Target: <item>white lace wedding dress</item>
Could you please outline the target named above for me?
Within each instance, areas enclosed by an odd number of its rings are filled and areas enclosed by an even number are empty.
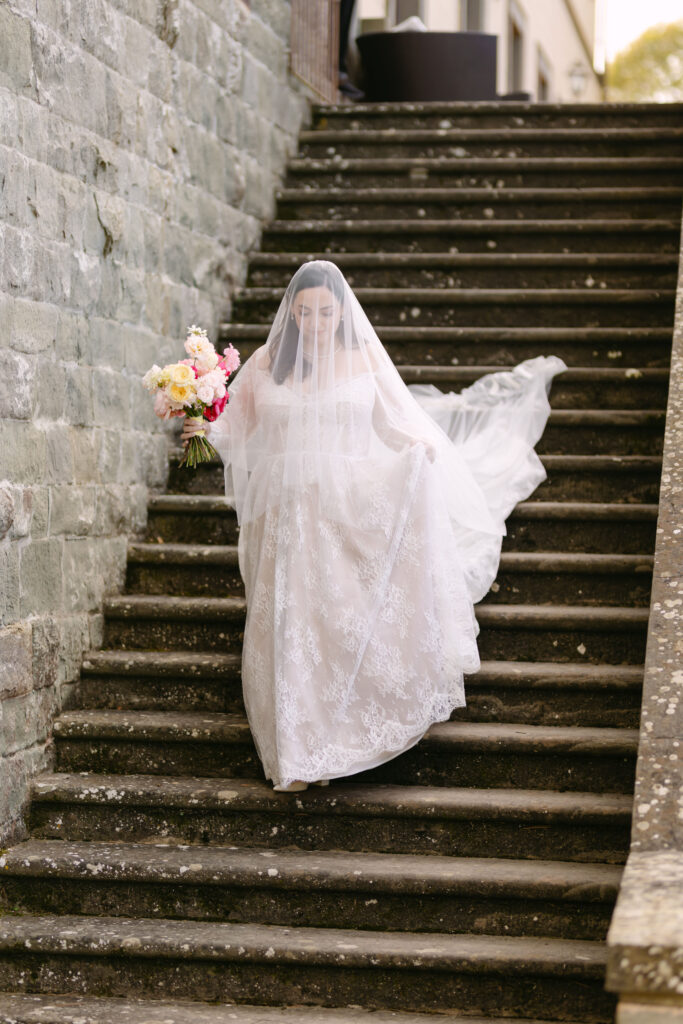
[[[253,462],[246,491],[249,507],[264,510],[242,521],[237,551],[248,604],[242,660],[243,696],[250,726],[266,777],[286,786],[296,779],[313,780],[348,776],[386,761],[416,744],[432,723],[448,719],[453,709],[465,705],[464,676],[480,668],[476,638],[479,631],[473,607],[486,593],[496,576],[506,515],[547,476],[533,446],[543,432],[550,410],[547,397],[553,375],[567,368],[561,359],[553,356],[527,360],[513,369],[486,375],[460,393],[443,394],[431,386],[411,385],[410,392],[453,442],[483,494],[493,519],[501,525],[498,535],[455,522],[449,513],[442,461],[429,461],[427,447],[383,416],[371,372],[339,380],[329,401],[330,450],[335,450],[332,466],[345,469],[345,500],[358,512],[354,524],[322,514],[315,474],[297,491],[282,490],[282,446],[293,403],[303,398],[266,375],[253,398],[252,414],[266,440],[261,447],[270,454]],[[228,418],[219,416],[208,436],[227,464],[231,455]],[[321,448],[325,448],[326,406],[319,393],[315,406]]]

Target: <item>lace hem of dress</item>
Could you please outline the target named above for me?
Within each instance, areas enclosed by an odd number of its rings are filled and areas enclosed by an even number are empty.
[[[440,694],[438,699],[425,709],[418,722],[401,727],[389,724],[375,740],[366,755],[359,756],[357,748],[351,755],[347,748],[328,746],[320,750],[317,758],[309,757],[297,768],[283,769],[279,779],[270,765],[270,758],[259,751],[266,778],[279,785],[290,785],[294,780],[313,781],[346,777],[378,766],[401,755],[419,742],[434,723],[448,720],[453,710],[466,706],[464,687],[464,673],[452,678],[452,686],[448,695]],[[380,737],[384,735],[384,745]]]

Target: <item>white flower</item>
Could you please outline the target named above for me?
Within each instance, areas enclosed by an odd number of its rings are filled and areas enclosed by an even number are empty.
[[[211,387],[215,393],[216,397],[219,398],[223,396],[225,392],[225,376],[221,367],[207,372],[200,379],[203,385],[207,385]]]
[[[155,364],[143,375],[142,383],[146,390],[152,391],[159,387],[161,383],[162,368]]]
[[[218,356],[212,346],[207,350],[203,350],[197,358],[197,368],[200,370],[212,370],[217,366],[218,360]]]

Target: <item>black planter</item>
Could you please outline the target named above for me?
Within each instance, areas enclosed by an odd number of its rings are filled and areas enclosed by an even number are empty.
[[[497,35],[478,32],[420,32],[401,31],[365,33],[356,38],[363,66],[365,100],[371,102],[464,100],[462,101],[497,100],[496,86]]]

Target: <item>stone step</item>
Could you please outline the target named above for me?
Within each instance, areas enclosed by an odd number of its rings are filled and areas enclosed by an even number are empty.
[[[379,767],[355,774],[357,781],[412,785],[570,790],[584,792],[632,792],[638,732],[633,730],[450,721],[433,724],[415,747]],[[79,710],[63,712],[54,720],[53,731],[56,747],[56,770],[63,772],[94,771],[99,773],[264,778],[246,717],[214,712]]]
[[[534,447],[538,454],[617,455],[658,455],[662,452],[665,417],[665,410],[568,409],[553,409],[542,435]]]
[[[653,556],[636,554],[599,554],[579,552],[559,553],[504,551],[501,556],[499,572],[486,599],[488,603],[553,603],[560,599],[575,605],[630,606],[649,607],[652,581]]]
[[[558,792],[547,790],[492,789],[340,783],[293,793],[275,792],[269,782],[250,779],[200,778],[51,772],[35,777],[30,808],[30,834],[35,838],[87,841],[181,842],[314,850],[335,850],[475,857],[501,857],[624,864],[629,842],[633,798],[629,794]]]
[[[490,157],[474,156],[390,157],[383,155],[343,158],[337,153],[316,158],[297,156],[288,161],[284,186],[315,188],[327,186],[358,188],[363,187],[404,187],[414,185],[442,187],[545,187],[551,184],[557,187],[587,188],[592,187],[655,187],[663,185],[683,186],[683,158],[676,156],[567,156],[524,156],[506,155]]]
[[[476,616],[481,628],[478,644],[481,658],[491,660],[507,659],[529,661],[576,661],[578,656],[581,661],[603,664],[641,664],[644,660],[648,615],[648,608],[525,605],[483,603],[475,606]]]
[[[522,188],[495,187],[481,188],[422,186],[390,188],[380,186],[357,188],[332,187],[308,188],[282,188],[276,191],[276,218],[300,220],[317,219],[336,220],[378,218],[413,219],[452,219],[463,218],[496,220],[593,217],[600,218],[619,217],[640,219],[676,216],[680,209],[683,187],[676,186],[579,188],[530,187]]]
[[[654,550],[656,524],[658,507],[656,503],[644,504],[585,502],[557,502],[536,500],[533,494],[531,500],[518,503],[506,522],[507,534],[503,540],[503,551],[561,551],[637,554]],[[151,496],[148,505],[148,516],[144,542],[158,544],[195,544],[199,535],[205,545],[235,545],[239,536],[235,512],[221,496],[171,493]]]
[[[453,711],[452,720],[503,721],[510,723],[638,728],[643,667],[499,661],[483,662],[479,672],[466,678],[467,707]],[[82,707],[139,710],[162,710],[172,706],[179,714],[186,711],[220,711],[245,715],[241,684],[241,656],[237,654],[206,654],[197,652],[93,650],[82,663],[79,694]]]
[[[678,263],[677,253],[591,253],[449,253],[372,252],[344,253],[334,253],[334,260],[352,287],[387,288],[443,287],[568,288],[621,288],[626,287],[675,288]],[[247,287],[274,287],[283,290],[302,262],[302,254],[294,252],[259,252],[250,255]],[[307,254],[306,259],[323,259],[330,254],[320,253]]]
[[[575,661],[578,654],[583,662],[640,664],[644,659],[648,608],[528,605],[480,603],[476,607],[476,615],[481,627],[478,643],[481,659],[493,660],[509,658],[512,648],[517,656],[514,660]],[[104,647],[237,652],[242,644],[246,602],[242,598],[188,597],[131,594],[105,597],[103,602],[104,624]]]
[[[539,127],[453,128],[434,129],[424,128],[388,128],[310,129],[299,132],[298,156],[317,158],[337,155],[342,159],[367,156],[398,157],[494,157],[567,156],[680,157],[683,153],[683,128],[679,126],[619,126],[614,127],[568,128]]]
[[[560,502],[565,503],[566,499],[583,503],[622,503],[625,507],[630,503],[658,503],[661,472],[661,458],[655,456],[546,455],[541,458],[549,477],[539,485],[533,496],[539,502]]]
[[[508,327],[529,323],[538,326],[539,321],[550,326],[572,325],[577,327],[604,326],[673,326],[675,290],[641,289],[523,289],[449,288],[377,289],[361,287],[354,290],[370,321],[379,333],[384,327],[397,326],[407,322],[426,327],[473,326],[495,327],[503,320]],[[282,290],[275,288],[245,288],[233,302],[232,322],[246,324],[271,324],[282,299]]]
[[[583,502],[558,502],[539,500],[519,502],[506,521],[507,534],[503,539],[503,552],[565,552],[593,554],[607,553],[617,557],[620,553],[640,556],[643,552],[654,552],[658,504]]]
[[[668,391],[669,371],[665,368],[570,367],[553,378],[549,400],[553,409],[660,409],[666,409]],[[501,367],[402,365],[399,370],[405,384],[432,384],[444,392],[459,391],[482,377],[498,371]]]
[[[495,327],[385,325],[378,328],[378,336],[397,366],[420,364],[427,366],[496,364],[499,369],[506,369],[524,360],[543,354],[554,354],[563,358],[569,367],[611,367],[623,369],[668,368],[670,363],[672,332],[670,327],[594,327],[501,326]],[[266,343],[269,331],[268,324],[247,324],[224,322],[219,325],[219,343],[233,342],[239,349],[244,360],[258,347]]]
[[[135,919],[79,915],[7,915],[0,918],[0,986],[20,991],[35,989],[61,993],[86,989],[89,994],[148,998],[171,992],[174,998],[267,1003],[305,1003],[332,1006],[352,1003],[370,1009],[428,1010],[488,1014],[575,1017],[598,1023],[613,1019],[615,998],[604,991],[605,944],[586,940],[432,933],[374,932],[335,928],[312,928],[165,919]]]
[[[273,220],[263,228],[261,246],[267,252],[290,250],[308,254],[323,243],[328,256],[339,251],[366,251],[374,245],[383,251],[400,252],[485,252],[494,249],[506,253],[526,252],[610,252],[616,249],[633,253],[655,251],[673,253],[679,250],[680,217],[666,218],[631,219],[611,217],[607,218],[476,220],[406,219],[394,222],[386,219],[344,220],[317,219],[307,221]]]
[[[651,555],[635,554],[616,554],[525,552],[507,551],[501,555],[500,570],[487,599],[496,602],[529,603],[548,603],[559,598],[574,604],[649,605],[653,559]],[[220,595],[244,595],[244,585],[239,571],[237,546],[216,544],[131,542],[128,547],[126,582],[126,591],[130,593],[183,596]]]
[[[548,476],[530,496],[531,501],[539,501],[624,504],[635,503],[654,503],[658,501],[661,471],[661,456],[540,455]],[[193,471],[177,467],[183,451],[180,447],[172,447],[169,452],[169,488],[172,493],[158,498],[193,497],[208,497],[225,505],[224,467],[217,455],[211,462],[201,464]],[[167,511],[155,511],[156,506],[150,502],[150,516],[164,528]],[[186,520],[187,540],[196,538],[196,527]],[[224,535],[224,540],[231,541],[235,534]],[[174,534],[170,539],[183,540],[181,536]],[[208,530],[209,526],[202,522],[202,528]]]
[[[683,103],[667,103],[664,110],[662,103],[561,103],[502,100],[473,102],[466,101],[440,101],[315,104],[312,109],[312,128],[353,128],[419,128],[442,129],[538,127],[582,128],[680,126],[683,119]]]
[[[60,995],[50,994],[0,993],[0,1024],[171,1024],[284,1024],[453,1024],[452,1014],[370,1010],[355,1008],[326,1008],[311,1006],[267,1006],[227,1003],[211,1003],[162,999],[143,1000],[120,997],[97,997],[74,994]],[[467,1024],[510,1024],[510,1018],[467,1016]],[[555,1024],[546,1020],[531,1021],[515,1017],[516,1024]]]
[[[490,128],[325,128],[308,129],[299,133],[298,156],[315,158],[339,156],[342,160],[354,157],[558,157],[680,157],[683,144],[683,127],[669,125],[645,127],[617,127],[575,128],[516,127]]]
[[[228,1003],[211,1003],[162,999],[144,1000],[121,997],[97,997],[74,994],[60,995],[48,994],[0,993],[0,1024],[171,1024],[284,1024],[453,1024],[452,1014],[370,1010],[355,1008],[326,1008],[311,1006],[264,1006]],[[473,1017],[468,1015],[466,1024],[510,1024],[510,1017]],[[516,1024],[556,1024],[547,1020],[531,1020],[515,1017]],[[564,1024],[580,1024],[576,1021]]]
[[[104,915],[155,918],[169,917],[290,926],[325,927],[332,921],[336,927],[370,930],[540,936],[604,940],[622,872],[618,865],[528,861],[481,858],[420,857],[403,854],[352,854],[342,851],[263,850],[258,848],[196,847],[155,844],[151,858],[149,844],[28,840],[0,855],[0,905],[4,912]]]

